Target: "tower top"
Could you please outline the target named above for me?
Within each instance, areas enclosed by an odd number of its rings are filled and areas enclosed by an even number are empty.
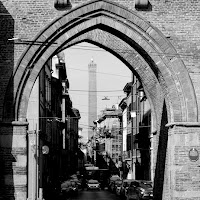
[[[93,58],[91,58],[91,61],[88,65],[89,69],[96,69],[97,66],[96,63],[95,63]]]
[[[90,64],[95,64],[94,61],[94,59],[92,57],[91,60]]]

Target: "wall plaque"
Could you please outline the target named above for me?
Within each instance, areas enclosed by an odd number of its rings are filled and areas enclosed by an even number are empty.
[[[199,158],[199,153],[197,149],[193,148],[189,150],[189,159],[193,162],[197,161]]]

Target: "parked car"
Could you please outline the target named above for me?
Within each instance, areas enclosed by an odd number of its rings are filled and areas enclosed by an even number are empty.
[[[67,180],[62,183],[60,189],[61,187],[61,195],[65,197],[69,195],[70,191],[70,188],[71,184],[70,180]]]
[[[132,182],[136,180],[133,179],[124,179],[122,182],[120,190],[120,196],[122,199],[126,199],[126,194],[127,190]]]
[[[115,182],[116,181],[111,181],[108,188],[111,192],[114,192]]]
[[[152,182],[150,181],[140,180],[136,180],[138,181],[133,181],[131,184],[131,186],[135,186],[139,193],[139,196],[141,200],[149,199],[153,199],[153,191]]]
[[[130,186],[127,190],[125,196],[126,196],[126,200],[140,200],[140,196],[139,192],[135,186]]]
[[[121,178],[117,175],[113,175],[110,177],[110,181],[119,180]]]
[[[109,191],[114,192],[115,186],[115,181],[117,181],[121,180],[119,176],[117,175],[112,175],[109,180],[108,190],[111,190]]]
[[[121,180],[119,180],[115,182],[115,192],[117,196],[120,196],[120,192],[123,181]]]
[[[100,184],[98,180],[97,180],[92,179],[88,180],[86,184],[87,190],[93,189],[100,190],[101,188],[100,189]]]
[[[70,196],[71,195],[77,195],[78,193],[78,186],[77,182],[72,180],[71,182],[70,180],[71,184],[69,187]]]

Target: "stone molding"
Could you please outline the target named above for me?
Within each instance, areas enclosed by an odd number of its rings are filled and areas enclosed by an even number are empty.
[[[28,126],[29,123],[24,121],[14,121],[10,122],[0,122],[0,125],[1,127],[6,126]]]
[[[164,126],[169,127],[177,126],[188,127],[200,127],[200,122],[172,122],[168,123]]]

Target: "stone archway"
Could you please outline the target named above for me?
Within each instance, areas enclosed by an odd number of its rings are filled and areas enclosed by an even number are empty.
[[[160,144],[159,139],[163,138],[167,141],[166,137],[161,137],[162,133],[161,123],[164,128],[167,123],[170,127],[170,134],[181,131],[175,126],[193,126],[198,125],[198,111],[196,97],[191,80],[185,67],[175,49],[159,30],[158,30],[136,13],[114,3],[103,0],[104,1],[97,0],[85,4],[63,15],[54,21],[47,27],[42,30],[35,39],[35,41],[43,42],[43,45],[39,46],[30,45],[21,57],[10,81],[5,98],[3,116],[4,121],[15,120],[14,126],[20,127],[26,125],[26,111],[31,90],[38,75],[45,62],[53,55],[63,49],[69,46],[82,41],[89,41],[105,48],[125,62],[131,70],[136,72],[141,79],[155,114],[158,134],[156,148],[157,150]],[[167,143],[164,144],[165,148],[164,155],[160,155],[160,158],[169,159],[165,164],[169,166],[169,170],[162,166],[162,176],[165,177],[164,186],[163,199],[168,198],[170,194],[167,193],[168,188],[172,188],[175,182],[174,180],[168,180],[167,176],[176,173],[170,160],[174,159],[175,144],[172,139]],[[13,99],[10,99],[9,93],[11,90],[14,94]],[[162,199],[162,192],[157,194],[158,199]],[[162,117],[163,109],[168,116]],[[179,194],[174,194],[173,198],[180,196]],[[168,158],[165,155],[168,149]],[[158,165],[161,160],[156,160]],[[181,132],[188,131],[184,129]],[[166,130],[168,135],[168,129]],[[172,146],[172,150],[169,150]]]
[[[16,119],[22,119],[26,117],[27,100],[29,96],[31,89],[38,74],[44,63],[50,57],[64,45],[74,38],[92,29],[104,29],[114,35],[117,33],[119,38],[120,37],[127,42],[131,42],[131,44],[143,58],[147,57],[151,59],[151,69],[157,73],[162,75],[163,79],[163,84],[166,89],[165,96],[168,100],[167,100],[170,117],[169,122],[197,121],[198,115],[196,103],[196,99],[192,84],[186,69],[184,65],[176,51],[166,38],[154,27],[135,13],[130,11],[123,7],[107,1],[94,1],[88,3],[65,14],[56,20],[42,31],[34,40],[47,43],[39,47],[32,44],[24,54],[19,62],[13,77],[13,82],[15,86],[14,97],[15,108],[14,117]],[[5,108],[10,107],[5,100]],[[4,116],[9,113],[4,112]],[[6,100],[10,99],[6,96]],[[55,45],[56,42],[59,46]]]

